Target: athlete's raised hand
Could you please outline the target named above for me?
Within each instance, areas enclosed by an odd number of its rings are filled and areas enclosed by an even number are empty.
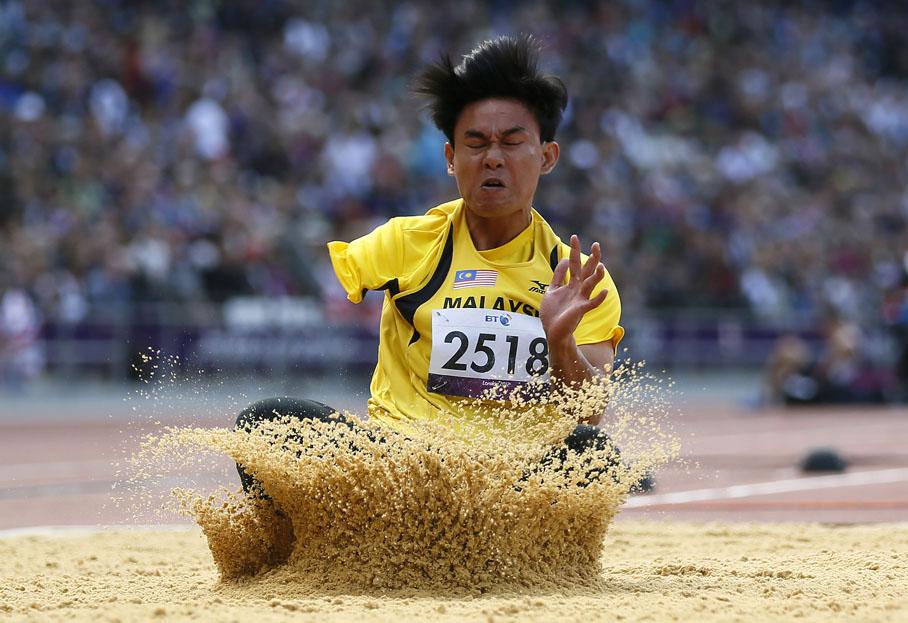
[[[598,241],[592,244],[588,260],[581,266],[580,242],[577,235],[572,235],[570,241],[570,256],[559,261],[554,271],[551,283],[542,300],[540,308],[540,316],[550,349],[564,343],[572,337],[584,314],[602,304],[608,293],[605,289],[592,298],[589,297],[596,285],[604,278],[605,268],[600,262],[601,250]],[[565,281],[569,270],[569,279]]]

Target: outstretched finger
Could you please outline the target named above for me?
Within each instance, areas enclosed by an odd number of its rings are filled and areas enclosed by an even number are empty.
[[[600,306],[606,299],[608,294],[608,290],[603,290],[594,297],[590,299],[583,304],[582,309],[584,314]]]
[[[605,273],[605,269],[602,264],[598,264],[592,274],[588,275],[581,283],[581,287],[580,292],[583,297],[588,298],[593,291],[595,287],[604,277]]]
[[[581,263],[581,254],[579,237],[575,234],[571,236],[570,243],[570,262],[569,266],[570,272],[570,281],[573,282],[580,279],[582,270]]]
[[[559,261],[553,273],[552,281],[547,290],[553,290],[563,285],[566,277],[570,261],[566,258]]]
[[[591,250],[590,255],[585,263],[584,263],[581,275],[581,279],[585,279],[595,272],[601,260],[601,248],[598,242],[594,242],[591,246]]]

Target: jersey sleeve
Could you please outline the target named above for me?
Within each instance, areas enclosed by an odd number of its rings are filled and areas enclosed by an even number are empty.
[[[403,254],[402,233],[396,219],[392,219],[368,234],[351,242],[333,241],[327,245],[333,269],[349,300],[354,303],[361,302],[366,291],[370,290],[391,289],[393,293],[399,287],[397,282],[403,263]]]
[[[604,289],[609,292],[601,305],[585,314],[574,334],[575,341],[579,345],[596,343],[610,340],[616,349],[626,332],[620,324],[621,308],[620,298],[616,287],[607,269],[603,279],[594,289],[591,298],[595,296]],[[587,260],[584,256],[583,261]]]

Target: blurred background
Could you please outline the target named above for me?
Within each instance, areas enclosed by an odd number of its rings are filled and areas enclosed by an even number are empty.
[[[325,242],[359,237],[392,216],[417,214],[457,194],[444,169],[442,138],[407,89],[414,72],[446,51],[458,58],[481,40],[505,33],[534,33],[544,44],[543,68],[565,80],[571,100],[558,136],[563,156],[555,172],[542,181],[535,205],[560,234],[602,241],[606,263],[622,295],[626,356],[678,378],[697,399],[721,398],[737,409],[787,405],[903,405],[908,396],[908,16],[904,3],[847,1],[759,2],[613,0],[606,2],[423,2],[219,0],[64,2],[11,0],[0,4],[0,420],[18,425],[30,418],[78,419],[78,395],[104,396],[84,406],[85,415],[119,416],[122,401],[151,365],[140,356],[150,348],[174,359],[174,380],[200,379],[246,397],[278,391],[356,405],[364,399],[375,356],[382,294],[371,294],[361,306],[349,305],[327,262]]]

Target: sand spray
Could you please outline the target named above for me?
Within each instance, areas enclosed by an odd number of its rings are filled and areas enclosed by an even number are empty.
[[[678,454],[679,448],[667,421],[671,406],[669,384],[645,373],[642,364],[624,364],[607,379],[550,392],[544,399],[483,400],[461,414],[445,414],[413,424],[403,433],[344,412],[327,421],[277,416],[250,429],[172,427],[146,438],[132,464],[141,466],[166,465],[171,471],[200,465],[206,457],[223,455],[240,464],[259,482],[262,490],[248,494],[236,485],[204,491],[192,486],[172,489],[175,510],[193,518],[202,529],[221,577],[226,580],[265,574],[304,586],[326,586],[348,590],[441,589],[491,590],[497,587],[577,586],[597,582],[607,529],[635,483]],[[579,453],[560,448],[579,420],[597,418],[608,403],[600,425],[611,441]]]

